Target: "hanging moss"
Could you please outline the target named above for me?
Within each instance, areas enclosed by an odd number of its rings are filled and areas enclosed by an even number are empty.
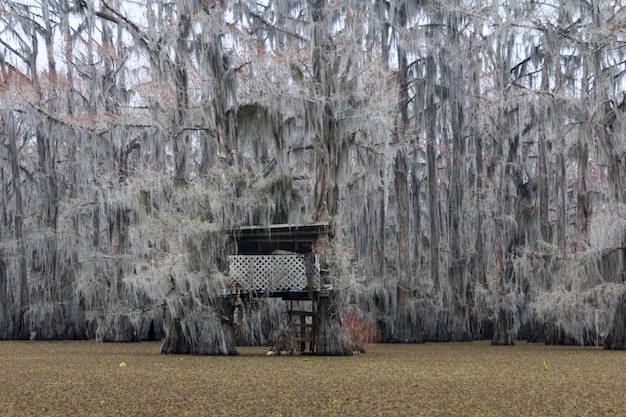
[[[469,1],[450,5],[430,2],[348,2],[337,8],[328,2],[244,2],[236,7],[201,7],[189,1],[155,2],[147,8],[137,3],[137,20],[107,2],[96,15],[91,7],[67,8],[45,1],[1,15],[3,34],[25,42],[0,48],[0,126],[0,229],[0,338],[76,339],[90,336],[105,342],[164,338],[164,353],[232,354],[234,342],[263,345],[278,327],[285,307],[269,301],[231,311],[217,294],[227,279],[227,257],[238,249],[220,231],[245,225],[334,223],[335,239],[317,250],[326,257],[324,280],[340,290],[328,308],[320,350],[333,354],[345,351],[339,316],[355,311],[376,321],[384,341],[404,342],[485,339],[508,345],[521,338],[556,343],[623,345],[624,229],[624,151],[623,50],[617,37],[603,37],[598,22],[613,21],[612,2],[562,2],[539,17],[555,23],[550,31],[539,20],[519,26],[519,21],[537,15],[537,2],[482,10],[478,21]],[[57,26],[43,19],[43,8],[60,19]],[[84,43],[72,42],[72,32],[80,32]],[[33,53],[46,42],[46,55]],[[62,50],[65,66],[56,64]],[[51,39],[64,39],[63,49]]]
[[[286,175],[278,176],[269,178],[263,185],[261,189],[263,192],[268,194],[273,204],[273,213],[271,222],[277,224],[282,224],[289,223],[289,216],[300,199],[300,191],[294,187],[293,177]]]

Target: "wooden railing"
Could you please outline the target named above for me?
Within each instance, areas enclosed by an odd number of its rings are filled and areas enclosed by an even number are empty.
[[[237,255],[229,256],[229,286],[231,290],[236,289],[255,292],[276,291],[289,291],[320,290],[319,268],[313,254],[294,254],[292,255]]]

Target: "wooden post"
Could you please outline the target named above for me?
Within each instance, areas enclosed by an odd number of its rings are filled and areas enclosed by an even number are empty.
[[[304,352],[305,352],[306,348],[306,315],[302,314],[301,316],[300,314],[300,324],[299,328],[300,328],[299,334],[300,338],[299,345],[299,351]]]

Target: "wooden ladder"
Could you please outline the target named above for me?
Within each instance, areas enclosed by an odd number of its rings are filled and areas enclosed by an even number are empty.
[[[291,303],[289,311],[289,319],[290,345],[294,352],[307,352],[307,342],[308,344],[308,352],[313,353],[315,349],[315,315],[314,311],[298,310],[293,310],[293,303]],[[311,300],[312,307],[313,309],[313,303]]]

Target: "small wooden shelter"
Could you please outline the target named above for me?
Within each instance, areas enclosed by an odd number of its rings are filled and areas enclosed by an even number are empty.
[[[264,226],[244,226],[228,231],[235,244],[237,254],[228,256],[228,288],[222,291],[222,295],[231,299],[234,303],[254,297],[280,297],[288,303],[289,320],[288,325],[288,337],[289,351],[293,353],[300,352],[316,353],[316,338],[320,329],[319,323],[327,321],[328,308],[318,309],[320,299],[332,296],[333,288],[320,265],[320,260],[314,253],[314,247],[318,240],[333,237],[329,223],[315,223],[303,225],[276,224]]]

